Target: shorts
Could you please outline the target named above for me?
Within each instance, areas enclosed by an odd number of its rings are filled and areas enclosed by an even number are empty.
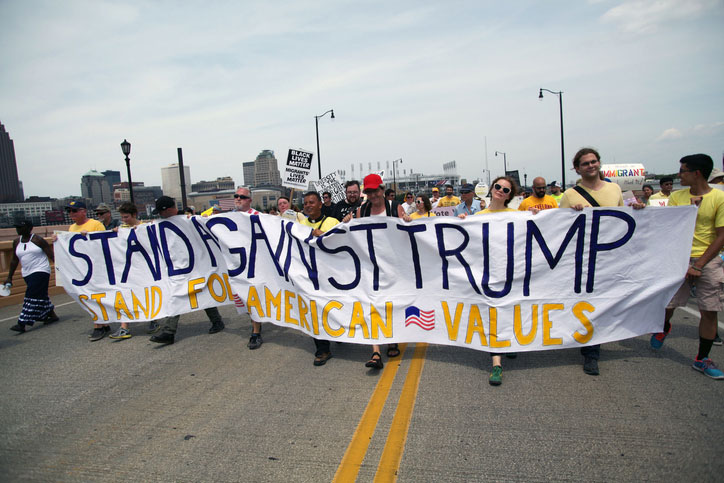
[[[715,256],[703,269],[700,277],[694,283],[686,278],[668,305],[667,309],[678,307],[685,306],[690,296],[692,286],[696,287],[696,295],[698,306],[700,311],[708,311],[717,312],[721,311],[723,307],[721,299],[722,283],[724,283],[724,268],[722,260],[719,256]],[[691,258],[689,263],[694,263],[698,258]]]

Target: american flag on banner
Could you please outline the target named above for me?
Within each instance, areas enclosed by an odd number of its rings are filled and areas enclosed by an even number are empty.
[[[234,199],[232,198],[227,198],[223,199],[219,199],[219,206],[222,211],[229,211],[233,210],[235,206],[234,203]]]
[[[429,331],[435,328],[435,310],[423,311],[415,306],[408,306],[405,311],[405,325],[406,327],[412,324],[419,326],[422,330]]]
[[[234,293],[233,296],[235,307],[239,308],[244,307],[244,304],[242,300],[238,295]]]

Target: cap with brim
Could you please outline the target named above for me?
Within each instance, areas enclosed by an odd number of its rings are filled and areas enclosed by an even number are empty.
[[[461,185],[460,192],[463,193],[472,192],[474,191],[474,187],[472,184],[468,183]]]
[[[163,196],[159,198],[155,202],[156,208],[151,212],[154,214],[159,214],[160,212],[172,207],[175,206],[175,200],[172,198],[167,196]]]
[[[434,192],[439,192],[439,189],[437,187],[433,187],[432,190]]]
[[[101,204],[97,205],[95,209],[96,213],[106,212],[110,212],[111,211],[109,206],[105,203],[99,203]]]
[[[374,190],[379,188],[383,183],[382,179],[379,175],[375,174],[370,174],[363,179],[364,190]]]
[[[724,176],[724,172],[716,168],[714,168],[711,173],[708,179],[708,182],[712,182],[714,180],[723,176]]]
[[[66,207],[66,209],[86,209],[86,204],[82,201],[71,201]]]

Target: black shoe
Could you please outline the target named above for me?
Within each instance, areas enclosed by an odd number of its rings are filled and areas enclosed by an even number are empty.
[[[209,330],[209,334],[212,334],[217,333],[221,331],[225,328],[223,321],[219,321],[217,322],[212,324],[211,328]]]
[[[59,318],[55,312],[53,311],[43,319],[43,324],[47,325],[57,321],[60,319]]]
[[[586,374],[595,376],[599,375],[599,369],[597,360],[589,357],[586,357],[583,365],[583,369]]]
[[[365,366],[369,368],[376,369],[381,369],[385,366],[384,365],[381,359],[381,355],[377,352],[373,352],[372,356],[371,356],[370,360],[365,363]]]
[[[720,346],[722,346],[722,340],[717,333],[714,339],[713,344],[713,345]]]
[[[94,329],[90,335],[89,338],[90,341],[96,341],[100,340],[111,333],[111,329],[109,325],[104,325]]]
[[[175,340],[174,334],[167,333],[163,332],[164,333],[153,335],[149,340],[152,342],[163,344],[173,344]]]
[[[254,350],[259,348],[262,344],[263,342],[262,338],[260,334],[252,334],[248,343],[247,346],[250,350]]]
[[[17,324],[11,327],[10,326],[10,330],[15,331],[20,333],[24,333],[25,331],[26,330],[24,325]]]

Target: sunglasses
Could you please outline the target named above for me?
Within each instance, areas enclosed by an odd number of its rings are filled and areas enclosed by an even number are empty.
[[[234,193],[234,198],[242,199],[242,200],[246,199],[250,199],[250,197],[245,195],[235,194]]]
[[[75,213],[79,211],[79,209],[73,208],[72,208],[68,210],[71,211],[69,212]]]
[[[420,204],[424,202],[421,200],[416,200],[415,202],[416,204]]]
[[[103,215],[110,212],[106,211],[97,211],[96,214],[99,215]]]
[[[511,188],[501,186],[500,184],[496,183],[494,185],[494,189],[503,191],[503,193],[508,194],[511,192]]]

